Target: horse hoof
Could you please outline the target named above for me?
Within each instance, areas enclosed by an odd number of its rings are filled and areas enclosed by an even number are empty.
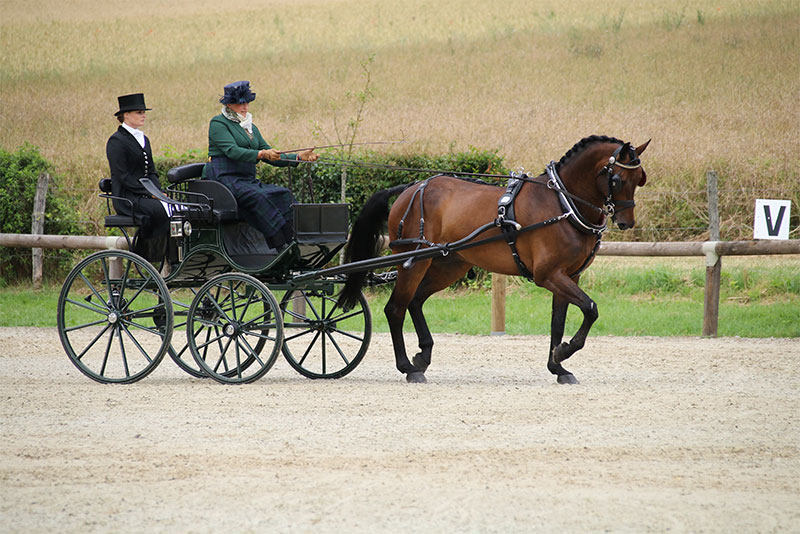
[[[406,379],[408,383],[426,383],[427,381],[423,372],[412,372],[407,374]]]
[[[565,374],[563,375],[558,375],[557,380],[558,384],[567,384],[571,385],[576,384],[580,384],[573,374]]]

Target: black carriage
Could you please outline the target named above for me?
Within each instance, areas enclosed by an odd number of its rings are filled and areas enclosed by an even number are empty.
[[[130,383],[144,378],[155,369],[167,353],[182,370],[196,377],[211,377],[223,383],[249,383],[265,375],[281,353],[295,370],[310,378],[339,378],[351,372],[363,359],[371,338],[371,313],[363,295],[352,309],[339,308],[336,296],[343,279],[337,275],[306,277],[331,262],[347,241],[349,208],[344,204],[295,204],[294,209],[295,240],[281,252],[270,248],[260,233],[239,219],[235,197],[220,183],[201,179],[202,162],[170,169],[166,196],[145,178],[141,181],[171,209],[168,259],[155,264],[134,253],[127,229],[135,227],[132,217],[111,214],[110,180],[101,181],[101,195],[110,206],[104,225],[122,230],[130,250],[102,250],[80,261],[67,276],[58,301],[58,329],[63,346],[74,366],[92,379],[107,383]]]

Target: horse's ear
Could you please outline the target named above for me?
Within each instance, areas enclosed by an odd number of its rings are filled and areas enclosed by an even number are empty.
[[[650,138],[649,140],[635,149],[636,150],[636,154],[639,156],[643,153],[649,144],[651,140]]]

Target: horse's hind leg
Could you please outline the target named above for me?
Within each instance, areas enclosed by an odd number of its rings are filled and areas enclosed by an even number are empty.
[[[430,364],[434,342],[422,309],[424,304],[431,295],[444,289],[463,276],[469,270],[470,265],[459,260],[454,256],[450,256],[446,259],[442,258],[433,262],[419,286],[413,298],[409,304],[408,310],[413,322],[418,339],[420,351],[412,359],[415,368],[424,373]]]
[[[421,281],[432,260],[424,260],[414,264],[410,269],[400,269],[394,289],[384,308],[392,340],[397,369],[406,376],[409,382],[425,382],[424,373],[417,368],[408,360],[403,333],[403,327],[405,315]]]
[[[432,349],[434,344],[432,336],[423,313],[422,308],[427,296],[421,299],[418,292],[409,305],[408,311],[414,325],[418,340],[418,345],[420,350],[412,359],[413,364],[421,373],[425,372],[430,364],[431,360]]]
[[[557,376],[558,383],[569,384],[579,383],[574,375],[564,368],[561,363],[583,347],[591,327],[598,317],[597,307],[593,300],[577,286],[577,278],[573,281],[565,276],[559,280],[549,280],[541,285],[553,292],[553,298],[551,322],[551,337],[550,350],[548,356],[548,370]],[[568,305],[575,304],[583,312],[583,320],[578,330],[569,342],[562,342]]]

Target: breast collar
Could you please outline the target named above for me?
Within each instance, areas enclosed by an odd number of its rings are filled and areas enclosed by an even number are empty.
[[[603,213],[603,223],[600,225],[593,224],[584,218],[577,209],[573,200],[576,197],[568,192],[556,169],[555,161],[551,161],[546,167],[546,172],[548,176],[547,187],[557,193],[560,202],[569,222],[577,229],[583,233],[596,235],[599,239],[602,234],[607,230],[607,216]],[[592,205],[585,201],[578,199],[596,209],[603,212],[602,209]]]

